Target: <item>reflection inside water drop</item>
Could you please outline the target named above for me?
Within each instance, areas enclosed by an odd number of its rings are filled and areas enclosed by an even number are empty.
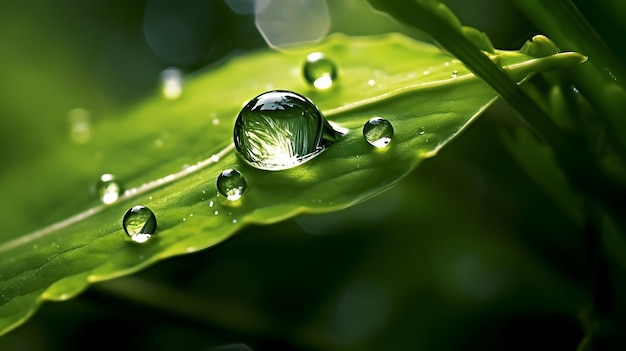
[[[227,169],[220,174],[217,179],[217,185],[218,191],[228,199],[228,200],[233,201],[239,200],[245,191],[247,187],[246,181],[243,175],[239,171],[232,169]]]
[[[303,74],[307,82],[319,90],[325,90],[331,87],[337,78],[337,69],[335,64],[323,54],[319,52],[315,52],[308,55],[303,68]]]
[[[126,234],[125,239],[132,242],[143,243],[147,241],[155,233],[157,224],[155,214],[148,208],[141,205],[136,205],[127,211],[122,220],[123,228]]]
[[[256,97],[246,104],[239,114],[235,123],[234,134],[234,141],[236,148],[245,161],[256,168],[275,171],[295,167],[313,158],[332,142],[337,140],[341,134],[329,124],[312,101],[305,97],[290,91],[270,91]]]
[[[379,117],[375,117],[366,122],[363,128],[363,134],[367,142],[371,145],[377,148],[384,148],[389,144],[393,137],[394,132],[391,123],[387,120],[383,118]]]

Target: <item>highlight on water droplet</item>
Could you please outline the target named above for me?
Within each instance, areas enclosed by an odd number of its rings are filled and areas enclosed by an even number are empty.
[[[315,157],[333,142],[337,141],[342,133],[334,129],[311,100],[294,92],[277,90],[264,93],[254,98],[243,107],[236,120],[234,130],[234,142],[237,150],[242,158],[248,163],[256,168],[273,171],[288,169],[299,165]]]
[[[69,136],[72,142],[79,144],[84,144],[90,141],[92,134],[91,117],[89,111],[83,108],[75,108],[68,113],[69,131]]]
[[[229,201],[236,201],[240,199],[247,188],[247,184],[245,178],[239,171],[232,169],[225,170],[218,176],[216,184],[219,192],[226,197]]]
[[[452,73],[451,77],[453,78],[457,78],[458,74],[458,71],[456,70],[455,69]]]
[[[106,173],[107,174],[102,174],[97,184],[96,189],[101,202],[104,204],[111,204],[118,200],[118,199],[122,193],[122,188],[113,175]]]
[[[157,224],[156,218],[153,212],[148,208],[142,205],[136,205],[127,211],[122,220],[123,228],[126,234],[125,239],[132,242],[139,243],[144,243],[155,233]]]
[[[377,148],[384,148],[389,144],[393,137],[394,131],[391,123],[387,120],[383,118],[379,117],[374,117],[365,123],[363,130],[363,134],[367,142],[371,145]]]
[[[182,93],[182,74],[180,70],[176,68],[168,68],[161,72],[162,92],[164,97],[170,100],[174,100],[180,97]]]
[[[325,90],[332,87],[337,78],[337,66],[321,52],[315,52],[308,55],[303,67],[303,74],[306,81],[318,90]]]

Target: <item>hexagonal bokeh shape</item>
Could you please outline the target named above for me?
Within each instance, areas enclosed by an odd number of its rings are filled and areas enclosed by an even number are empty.
[[[257,28],[264,38],[270,47],[280,49],[284,49],[297,44],[318,41],[324,38],[330,28],[330,18],[328,8],[325,0],[257,0],[255,4],[255,23]]]

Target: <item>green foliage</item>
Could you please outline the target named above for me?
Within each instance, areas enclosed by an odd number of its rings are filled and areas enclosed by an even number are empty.
[[[225,239],[243,225],[272,223],[305,212],[327,212],[353,205],[389,188],[414,168],[423,158],[432,156],[462,130],[497,97],[489,87],[469,73],[461,63],[430,45],[411,41],[403,36],[394,35],[374,38],[351,38],[336,36],[319,46],[289,54],[266,51],[234,59],[187,81],[183,98],[176,101],[154,98],[123,116],[94,130],[94,141],[84,148],[68,145],[54,152],[60,154],[53,169],[46,158],[32,166],[39,173],[62,172],[67,169],[83,169],[38,184],[43,191],[54,188],[61,194],[76,192],[75,185],[95,182],[98,169],[117,174],[126,187],[135,187],[113,205],[95,205],[97,198],[62,210],[81,214],[30,234],[16,235],[28,224],[15,223],[0,247],[2,254],[2,327],[5,332],[22,321],[44,300],[67,300],[82,291],[88,283],[105,280],[134,272],[164,258],[205,249]],[[316,102],[330,121],[348,130],[347,134],[315,159],[299,167],[279,172],[260,171],[246,164],[232,152],[232,126],[241,104],[268,87],[304,92]],[[579,63],[583,56],[571,53],[536,59],[520,53],[500,51],[494,57],[515,80],[521,80],[532,72]],[[322,51],[339,65],[342,76],[331,92],[313,92],[299,75],[306,52]],[[121,217],[133,204],[143,204],[155,212],[158,222],[158,234],[145,245],[130,245],[122,239]],[[373,116],[383,116],[392,123],[396,131],[390,146],[382,150],[374,149],[364,141],[362,130],[364,123]],[[235,168],[243,173],[249,187],[241,200],[231,203],[218,193],[215,182],[221,170]],[[85,155],[102,153],[102,158],[89,160]],[[187,162],[193,165],[182,171],[178,170]],[[163,130],[168,131],[168,138],[161,141]]]
[[[27,321],[44,301],[69,300],[90,287],[87,296],[53,307],[43,304],[43,319],[69,314],[78,331],[87,310],[95,320],[121,312],[97,310],[98,299],[116,296],[131,302],[129,312],[117,320],[140,320],[125,327],[150,349],[162,349],[173,339],[179,347],[195,347],[193,339],[220,345],[242,337],[275,350],[274,339],[299,349],[456,349],[469,344],[482,348],[512,344],[508,332],[524,335],[520,348],[548,339],[562,347],[586,350],[626,344],[615,330],[626,320],[625,305],[619,298],[626,288],[623,278],[626,222],[622,215],[626,186],[624,66],[571,1],[515,1],[522,12],[553,40],[535,34],[518,52],[493,49],[499,34],[468,27],[446,5],[434,0],[368,1],[403,25],[390,27],[423,38],[408,28],[414,27],[433,37],[442,49],[395,34],[371,37],[331,36],[321,44],[280,53],[267,50],[236,56],[185,77],[183,96],[173,102],[156,95],[131,108],[115,109],[92,125],[88,137],[73,144],[42,127],[36,113],[50,112],[36,106],[59,107],[72,93],[71,88],[38,79],[48,91],[58,89],[57,98],[42,95],[41,104],[26,104],[32,94],[19,94],[30,82],[15,74],[14,89],[6,91],[2,111],[25,112],[27,119],[4,120],[2,126],[32,126],[33,134],[20,133],[2,138],[6,145],[23,137],[25,146],[3,160],[0,189],[6,200],[0,203],[4,226],[0,236],[0,335]],[[349,131],[319,156],[299,167],[277,173],[255,169],[238,158],[232,144],[232,124],[243,102],[269,89],[291,89],[312,99],[332,123]],[[316,91],[302,80],[301,66],[307,53],[321,50],[339,66],[339,80],[329,91]],[[143,246],[124,241],[121,219],[127,209],[140,203],[156,212],[158,233]],[[388,148],[374,149],[363,140],[362,125],[374,115],[389,119],[397,132]],[[218,173],[227,168],[240,169],[249,186],[242,199],[231,203],[218,194],[215,183]],[[114,173],[128,192],[112,205],[99,205],[93,186],[102,173]],[[496,104],[488,125],[479,121],[466,138],[450,143],[501,95],[516,112]],[[164,320],[142,328],[154,311],[204,326],[199,334]],[[58,73],[22,61],[9,49],[0,62],[54,78]],[[53,339],[23,337],[19,328],[0,347],[37,338],[41,349],[67,349],[67,343],[53,346]],[[244,237],[199,255],[187,255],[216,245],[240,231]],[[7,46],[23,37],[0,33]],[[306,236],[302,232],[333,233],[332,238]],[[0,5],[7,18],[17,10],[9,4]],[[612,5],[611,19],[619,18],[623,6]],[[543,192],[531,185],[517,167],[522,167]],[[32,35],[33,47],[52,45]],[[63,73],[75,68],[60,59]],[[47,146],[37,156],[32,143]],[[227,17],[215,20],[226,29]],[[423,162],[442,151],[442,156]]]

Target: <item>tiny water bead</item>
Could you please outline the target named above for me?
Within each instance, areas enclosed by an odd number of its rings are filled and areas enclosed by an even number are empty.
[[[111,204],[118,200],[122,192],[122,188],[113,175],[108,173],[102,175],[98,181],[96,189],[101,202],[104,204]]]
[[[367,122],[365,124],[363,128],[363,134],[367,142],[371,145],[377,148],[384,148],[389,144],[393,137],[394,132],[392,124],[387,120],[383,118],[379,117],[373,117]]]
[[[122,225],[123,223],[123,228],[126,234],[125,239],[132,242],[141,243],[146,242],[155,233],[157,224],[156,218],[153,212],[147,207],[140,205],[136,205],[127,211],[123,218]]]
[[[247,188],[247,184],[245,179],[243,175],[238,171],[233,169],[227,169],[220,174],[217,179],[217,187],[219,192],[223,195],[230,201],[235,201],[239,200]]]
[[[322,53],[318,52],[315,52],[308,55],[303,68],[303,74],[307,82],[312,85],[317,89],[321,90],[325,90],[331,87],[337,78],[337,68],[335,64]]]
[[[160,76],[162,81],[162,93],[165,98],[170,100],[174,100],[180,97],[182,93],[182,73],[179,69],[175,68],[169,68],[163,71],[162,71]]]
[[[234,144],[241,157],[252,166],[264,170],[276,171],[295,167],[313,158],[332,142],[337,141],[341,134],[328,123],[314,103],[306,97],[290,91],[275,90],[264,93],[254,98],[243,107],[236,120],[234,130]]]

